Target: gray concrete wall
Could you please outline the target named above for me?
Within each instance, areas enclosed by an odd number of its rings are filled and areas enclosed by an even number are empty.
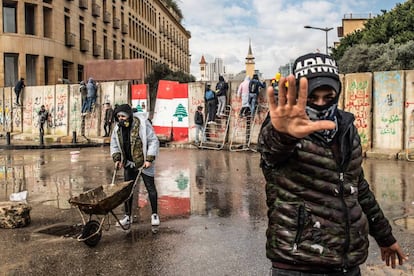
[[[355,124],[358,130],[365,153],[371,149],[400,151],[409,148],[414,148],[414,70],[409,71],[395,71],[368,73],[360,73],[341,75],[342,89],[339,106],[355,115]],[[43,103],[52,114],[51,124],[46,129],[46,135],[70,136],[74,130],[80,134],[81,120],[81,101],[77,84],[71,85],[57,85],[26,87],[22,94],[23,108],[14,105],[15,95],[11,87],[0,88],[0,133],[10,132],[37,135],[38,129],[37,112]],[[101,105],[108,101],[112,104],[130,103],[130,87],[127,81],[119,82],[103,82],[99,84],[96,112],[87,116],[85,123],[86,137],[102,136],[104,111]],[[242,100],[236,96],[240,81],[233,81],[229,83],[228,102],[232,108],[227,143],[244,143],[246,127],[243,121],[238,120]],[[188,142],[194,141],[195,130],[194,125],[194,114],[198,105],[204,105],[204,94],[205,82],[188,83],[188,111],[189,129]],[[259,97],[259,112],[252,125],[251,139],[252,143],[256,143],[261,125],[267,113],[267,99],[263,88]],[[234,136],[236,131],[243,134]]]
[[[26,86],[22,93],[21,98],[22,106],[15,106],[15,94],[10,87],[0,89],[0,132],[10,132],[14,134],[35,135],[39,134],[38,113],[41,105],[45,105],[51,116],[50,124],[45,124],[45,135],[49,135],[62,137],[72,135],[73,130],[81,134],[81,124],[82,120],[81,113],[81,98],[78,84],[69,85],[65,84],[56,84],[58,85],[38,86]],[[91,137],[101,136],[103,129],[103,123],[104,111],[102,104],[109,101],[112,105],[126,103],[130,103],[129,90],[129,82],[125,81],[109,82],[99,83],[98,88],[98,97],[94,112],[86,116],[85,121],[85,135]]]

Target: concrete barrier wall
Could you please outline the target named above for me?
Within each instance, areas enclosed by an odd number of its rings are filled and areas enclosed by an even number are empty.
[[[15,106],[16,97],[12,88],[8,87],[0,89],[0,132],[10,132],[15,134],[34,135],[39,133],[38,113],[41,105],[45,105],[51,116],[49,123],[44,125],[45,135],[66,136],[72,135],[73,130],[80,134],[82,121],[81,112],[82,104],[78,84],[69,85],[65,84],[56,84],[58,85],[38,86],[26,86],[21,96],[22,106]],[[120,81],[118,82],[106,82],[98,84],[98,96],[94,112],[86,116],[85,123],[85,135],[91,137],[96,136],[100,136],[103,131],[103,126],[104,110],[101,105],[109,101],[113,107],[115,104],[130,103],[129,81]]]
[[[390,71],[388,72],[378,72],[374,73],[373,108],[373,148],[402,149],[403,147],[403,125],[404,116],[403,112],[404,100],[404,71]]]
[[[405,131],[404,140],[404,148],[414,148],[414,70],[405,71],[405,101],[403,106],[404,108],[404,127]]]
[[[361,140],[363,151],[366,151],[371,148],[372,142],[371,136],[372,122],[372,73],[359,73],[357,74],[347,74],[344,78],[342,83],[344,96],[343,109],[354,114],[355,118],[355,122],[354,123],[358,129]]]
[[[368,73],[360,73],[341,75],[342,89],[339,106],[355,115],[355,124],[358,129],[364,152],[374,149],[401,150],[414,147],[414,70],[409,71],[395,71]],[[17,133],[38,134],[38,119],[37,112],[44,103],[52,116],[52,120],[49,126],[45,128],[46,134],[62,136],[70,136],[73,131],[81,133],[81,101],[78,84],[70,85],[59,84],[47,86],[26,87],[22,95],[24,108],[14,106],[15,95],[11,87],[0,88],[0,131]],[[86,116],[85,125],[85,135],[91,137],[102,136],[104,111],[101,105],[108,101],[114,106],[115,104],[130,103],[130,86],[128,81],[120,82],[103,82],[99,84],[98,95],[95,113]],[[238,87],[242,81],[229,81],[228,104],[232,106],[227,142],[244,143],[245,139],[246,126],[244,120],[237,120],[241,107],[241,99],[236,96]],[[205,82],[188,83],[188,110],[189,130],[188,141],[194,141],[195,132],[194,121],[194,115],[198,105],[205,106],[203,111],[206,116],[206,108],[204,102],[204,96]],[[267,100],[264,88],[258,98],[259,107],[257,115],[254,119],[251,132],[251,142],[256,143],[260,128],[267,114]],[[217,83],[211,83],[213,87]],[[234,136],[237,131],[239,135]]]

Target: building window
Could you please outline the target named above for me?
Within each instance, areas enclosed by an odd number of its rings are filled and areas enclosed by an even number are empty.
[[[3,7],[3,32],[8,33],[17,33],[17,29],[16,10],[16,5],[14,4],[5,4],[4,2]]]
[[[29,35],[35,35],[35,28],[36,24],[35,19],[35,5],[26,4],[25,7],[25,33]]]
[[[18,54],[11,54],[5,53],[4,56],[4,79],[5,87],[14,87],[15,83],[19,78],[18,73]]]
[[[53,72],[53,59],[54,58],[45,56],[44,59],[44,81],[45,85],[47,85],[52,84],[50,80],[50,76],[52,76]]]
[[[36,70],[37,58],[39,58],[35,55],[26,55],[26,81],[25,79],[26,85],[30,85],[33,86],[37,84],[36,77]]]
[[[78,64],[77,76],[78,80],[77,79],[78,83],[83,80],[84,76],[83,77],[84,73],[84,66],[80,64]]]
[[[44,7],[43,10],[43,33],[44,37],[49,38],[53,37],[52,36],[53,28],[52,22],[53,24],[52,17],[52,9]]]
[[[65,59],[62,63],[62,75],[63,79],[70,80],[71,68],[73,63],[69,61],[65,61]]]

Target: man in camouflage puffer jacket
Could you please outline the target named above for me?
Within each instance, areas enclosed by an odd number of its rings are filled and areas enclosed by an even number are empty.
[[[278,103],[276,104],[272,86],[267,91],[269,102],[269,114],[262,127],[258,144],[261,155],[261,166],[267,182],[266,188],[269,222],[267,232],[267,256],[272,262],[272,275],[310,275],[315,272],[331,275],[360,275],[359,265],[366,261],[368,253],[368,234],[372,235],[380,247],[383,260],[394,268],[398,257],[400,266],[407,258],[393,236],[391,227],[379,206],[364,176],[362,166],[362,152],[359,135],[353,123],[354,116],[337,108],[341,86],[335,61],[329,56],[317,53],[304,55],[296,60],[293,68],[295,76],[282,78],[279,85]],[[299,87],[297,96],[295,87]]]

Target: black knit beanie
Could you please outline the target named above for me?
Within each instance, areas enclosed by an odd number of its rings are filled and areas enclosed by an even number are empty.
[[[114,119],[117,123],[119,121],[117,116],[119,112],[123,112],[127,114],[128,114],[128,120],[132,120],[133,113],[132,110],[131,106],[127,104],[120,104],[114,111]]]

